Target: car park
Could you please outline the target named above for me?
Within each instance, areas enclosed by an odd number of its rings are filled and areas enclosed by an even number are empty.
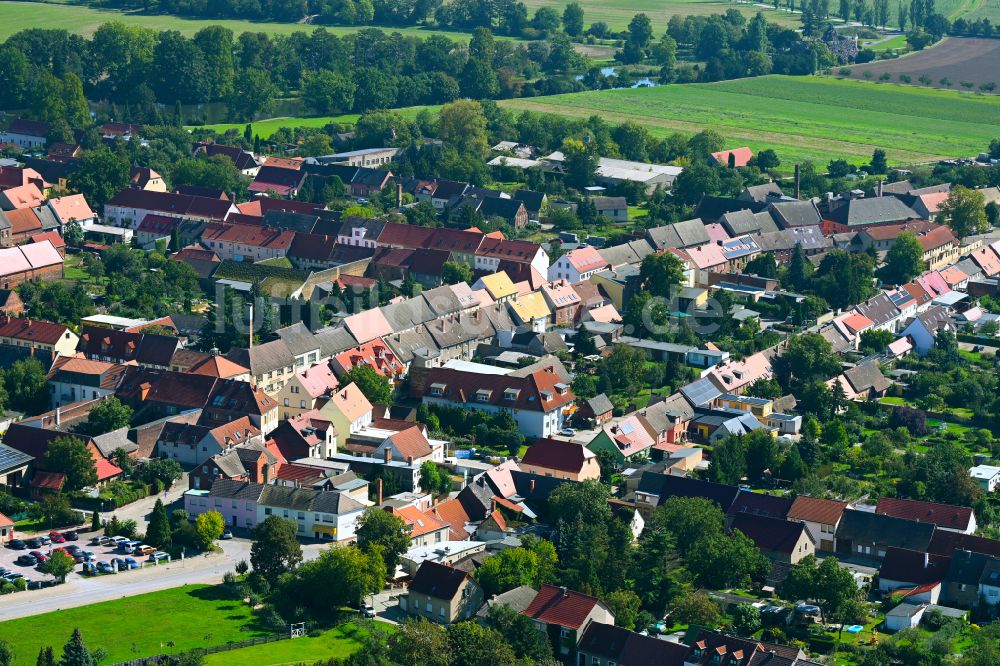
[[[40,541],[43,546],[46,546],[51,545],[52,541],[50,537],[46,535],[42,535],[37,537]]]
[[[148,561],[157,563],[167,561],[169,561],[169,554],[165,552],[161,551],[155,551],[149,554]]]
[[[16,550],[23,550],[27,548],[27,544],[22,540],[18,539],[14,539],[9,541],[7,545],[9,549]]]
[[[96,568],[99,573],[114,573],[115,571],[114,567],[110,563],[105,561],[101,561],[96,563]]]
[[[38,560],[29,554],[21,554],[15,561],[16,564],[23,566],[35,566],[38,564]]]
[[[36,559],[40,563],[44,563],[48,558],[47,556],[39,551],[35,550],[27,553]]]

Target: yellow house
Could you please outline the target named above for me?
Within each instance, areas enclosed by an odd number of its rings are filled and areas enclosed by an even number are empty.
[[[736,410],[743,412],[750,412],[755,416],[762,420],[767,418],[773,411],[773,401],[768,399],[754,397],[750,396],[730,394],[722,394],[715,399],[715,407],[722,409]]]
[[[497,273],[486,275],[479,279],[472,287],[474,290],[481,289],[485,289],[494,300],[498,302],[511,301],[518,292],[514,284],[506,273],[502,271]]]
[[[625,311],[625,305],[637,289],[639,280],[639,269],[630,265],[624,265],[616,268],[602,271],[590,276],[589,281],[599,287],[613,303],[619,312]]]
[[[551,311],[542,292],[533,292],[516,298],[509,303],[510,310],[519,324],[530,324],[534,327],[539,326],[543,331],[545,322],[551,317]]]

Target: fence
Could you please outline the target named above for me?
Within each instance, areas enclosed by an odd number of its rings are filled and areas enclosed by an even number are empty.
[[[203,648],[196,648],[190,651],[195,654],[206,655],[281,641],[290,639],[290,634],[286,633],[265,636]],[[179,656],[162,654],[115,663],[110,666],[159,666],[172,663]]]

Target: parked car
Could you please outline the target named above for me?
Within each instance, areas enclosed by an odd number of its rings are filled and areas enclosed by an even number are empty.
[[[40,541],[43,546],[46,546],[51,545],[52,541],[50,537],[46,535],[42,535],[37,537]]]
[[[118,535],[119,536],[113,536],[108,538],[109,544],[116,546],[123,542],[129,541],[130,540],[126,537]]]
[[[362,616],[368,618],[372,618],[376,617],[376,613],[374,608],[371,604],[367,602],[363,602],[360,607],[359,610]]]
[[[139,542],[130,540],[126,540],[119,542],[117,550],[125,554],[131,554],[136,546],[140,545]]]
[[[16,550],[23,550],[27,548],[27,544],[23,540],[17,539],[12,539],[7,545],[9,549]]]
[[[109,562],[119,571],[125,571],[128,569],[128,565],[123,558],[114,557]]]
[[[25,578],[23,574],[16,572],[10,572],[2,578],[7,581],[12,583],[19,579]]]
[[[79,539],[79,535],[77,531],[69,530],[71,531],[64,532],[63,535],[64,538],[69,541],[75,541]]]
[[[34,537],[25,541],[28,548],[35,549],[41,548],[44,544],[38,537]]]
[[[149,554],[148,561],[157,563],[169,560],[169,554],[165,552],[161,551],[156,551]]]
[[[86,574],[93,575],[97,573],[96,565],[92,562],[84,562],[82,568],[81,573]]]
[[[49,537],[52,543],[66,543],[66,538],[61,533],[53,531],[54,532],[50,532]]]
[[[125,557],[121,559],[123,559],[129,569],[139,569],[139,564],[135,559],[131,557]]]
[[[21,554],[15,561],[16,564],[23,566],[35,566],[38,564],[38,560],[30,554]]]
[[[95,554],[91,551],[79,551],[79,553],[84,559],[84,561],[92,561],[96,560]]]
[[[132,554],[138,556],[144,556],[149,555],[157,551],[155,548],[149,545],[145,544],[140,544],[135,547]]]
[[[47,556],[39,551],[35,550],[27,553],[36,559],[40,563],[44,563],[48,558]]]
[[[105,561],[101,561],[96,563],[96,568],[99,573],[115,573],[114,567],[110,563]]]
[[[559,434],[563,436],[571,437],[575,435],[576,433],[575,429],[568,427],[566,427],[559,430]]]
[[[228,540],[233,538],[233,535],[230,529],[226,528],[222,534],[221,537],[222,540]]]

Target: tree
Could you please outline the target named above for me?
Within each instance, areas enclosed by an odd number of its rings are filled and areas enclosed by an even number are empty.
[[[602,363],[602,373],[609,383],[614,392],[629,394],[633,393],[641,387],[645,369],[646,357],[642,351],[628,345],[620,344],[615,344],[611,351]]]
[[[93,510],[91,518],[91,530],[96,532],[102,530],[102,525],[100,516],[97,510]]]
[[[80,438],[69,436],[61,436],[54,439],[50,444],[45,455],[45,470],[64,473],[66,477],[65,489],[70,490],[77,490],[96,484],[98,480],[96,463],[87,446]]]
[[[592,184],[598,164],[598,158],[592,147],[592,142],[586,143],[577,139],[568,138],[563,141],[562,150],[564,157],[563,165],[565,170],[567,184],[578,189],[582,189]]]
[[[264,579],[273,580],[283,573],[292,570],[302,561],[302,549],[296,537],[297,527],[294,522],[272,515],[253,528],[251,535],[253,542],[251,549],[251,565]]]
[[[9,642],[0,639],[0,666],[11,666],[15,655],[12,647]]]
[[[376,371],[369,365],[362,363],[353,367],[341,377],[342,385],[354,383],[371,403],[388,405],[392,403],[392,388],[387,378]]]
[[[475,572],[475,577],[482,587],[487,597],[502,593],[523,585],[530,586],[538,586],[538,557],[533,551],[520,547],[504,550],[485,559],[482,564]]]
[[[473,273],[469,265],[463,262],[455,261],[445,261],[442,267],[441,279],[444,283],[449,285],[463,283],[471,283],[473,279]]]
[[[718,589],[730,587],[745,587],[753,583],[762,583],[770,569],[770,563],[750,539],[738,531],[734,531],[730,536],[720,534],[703,536],[693,543],[685,559],[686,564],[700,585]]]
[[[777,464],[779,455],[777,443],[771,433],[765,429],[757,429],[744,436],[746,444],[746,473],[749,480],[755,482],[762,478],[765,471],[770,469],[773,473]]]
[[[449,627],[448,632],[453,660],[453,666],[480,666],[487,664],[494,666],[513,666],[517,660],[513,651],[498,632],[484,627],[474,622],[460,622]]]
[[[56,663],[52,646],[49,646],[44,648],[40,648],[36,662],[36,666],[56,666]]]
[[[440,467],[432,460],[426,460],[421,464],[420,473],[420,486],[423,490],[440,495],[444,495],[452,491],[452,480],[447,470]]]
[[[640,278],[643,290],[661,298],[670,298],[674,289],[684,281],[683,265],[673,253],[649,254],[642,261],[640,268]]]
[[[63,654],[59,662],[59,666],[95,666],[94,660],[84,644],[80,630],[77,627],[73,632],[72,636],[63,649]],[[66,557],[72,561],[72,558]]]
[[[775,376],[784,387],[802,386],[814,380],[826,380],[838,374],[841,366],[838,358],[829,342],[818,334],[810,333],[792,337],[788,343],[784,353],[774,359],[773,366]]]
[[[469,57],[462,72],[461,81],[462,94],[472,99],[487,99],[496,97],[499,92],[499,80],[493,63],[496,49],[492,33],[487,28],[479,27],[474,30],[469,45]]]
[[[147,542],[160,550],[166,550],[170,548],[171,544],[171,528],[168,515],[162,500],[157,499],[151,514],[145,537]]]
[[[617,590],[606,595],[604,601],[615,617],[615,624],[618,626],[628,630],[634,630],[636,621],[640,608],[641,600],[637,594],[630,590]]]
[[[8,368],[3,371],[2,376],[9,402],[7,404],[13,409],[29,414],[36,414],[48,404],[48,389],[45,369],[37,359],[29,358],[16,361]]]
[[[527,660],[536,664],[547,664],[552,657],[552,648],[547,635],[539,631],[533,620],[505,605],[496,604],[490,607],[486,622],[488,627],[500,633],[513,650],[518,659]]]
[[[572,37],[576,37],[582,34],[584,27],[584,10],[578,2],[570,2],[565,8],[562,17],[563,31]]]
[[[131,407],[120,402],[116,396],[109,396],[90,412],[88,419],[88,431],[93,436],[100,435],[129,426],[133,412]]]
[[[224,519],[220,512],[213,511],[208,511],[197,516],[195,520],[195,529],[200,540],[202,549],[209,549],[223,534],[225,527]]]
[[[675,180],[672,192],[672,196],[684,204],[690,206],[696,204],[703,195],[713,196],[719,194],[721,189],[721,181],[716,170],[702,162],[697,162],[684,169]]]
[[[870,174],[886,174],[888,171],[888,165],[886,157],[886,152],[882,149],[876,148],[873,152],[869,167]]]
[[[756,607],[747,603],[736,604],[734,609],[731,611],[734,627],[739,635],[748,636],[753,634],[761,628],[761,619],[760,610]]]
[[[358,546],[365,552],[373,552],[377,549],[385,564],[386,572],[390,576],[394,576],[400,557],[410,548],[410,529],[402,518],[379,507],[368,507],[358,520],[356,531]]]
[[[962,238],[967,236],[986,232],[990,228],[985,211],[985,199],[983,193],[957,184],[950,191],[946,200],[938,208],[938,220],[950,226],[957,237]]]
[[[833,557],[827,557],[820,563],[814,555],[808,555],[792,568],[782,586],[782,595],[787,599],[811,599],[820,607],[825,622],[826,614],[835,613],[845,602],[857,598],[858,592],[856,581],[850,571],[839,566],[837,559]]]
[[[764,171],[770,171],[775,169],[782,163],[776,152],[772,149],[766,149],[759,152],[754,158],[754,162],[758,168]]]
[[[450,666],[450,645],[446,629],[441,625],[421,617],[404,621],[389,639],[389,652],[394,663],[418,666]]]
[[[731,485],[738,484],[746,473],[747,457],[746,442],[742,437],[730,435],[715,446],[707,475],[712,481]]]
[[[103,206],[108,199],[127,187],[130,179],[130,167],[128,161],[106,149],[87,151],[79,165],[69,176],[67,184],[70,189],[83,194],[91,205],[97,207]]]
[[[313,616],[326,617],[336,614],[340,607],[347,605],[356,607],[367,596],[383,589],[386,573],[383,557],[377,550],[370,552],[351,546],[335,546],[322,552],[317,559],[302,563],[281,586],[279,604],[293,610],[304,606]]]
[[[721,618],[721,613],[718,606],[703,592],[688,592],[673,607],[672,619],[679,623],[712,627],[717,626]]]
[[[870,354],[878,353],[885,350],[897,337],[890,331],[882,329],[870,329],[862,332],[859,347],[860,351]]]
[[[66,244],[72,247],[79,247],[83,242],[83,231],[81,225],[75,218],[71,218],[69,222],[66,225],[64,232],[64,240]]]
[[[923,259],[923,249],[914,233],[909,231],[904,231],[899,235],[886,255],[886,264],[881,271],[883,279],[892,284],[903,284],[924,271],[926,265]]]
[[[54,551],[50,557],[38,567],[42,572],[53,576],[61,582],[65,582],[65,577],[75,569],[75,560],[63,551]]]
[[[698,497],[671,497],[655,510],[654,523],[670,533],[678,549],[682,554],[687,553],[691,546],[700,538],[707,535],[720,535],[724,533],[725,517],[718,505],[709,499]]]
[[[28,510],[29,516],[34,519],[43,521],[44,525],[55,526],[68,524],[74,521],[75,515],[66,496],[60,493],[48,493],[39,501],[29,505]]]

